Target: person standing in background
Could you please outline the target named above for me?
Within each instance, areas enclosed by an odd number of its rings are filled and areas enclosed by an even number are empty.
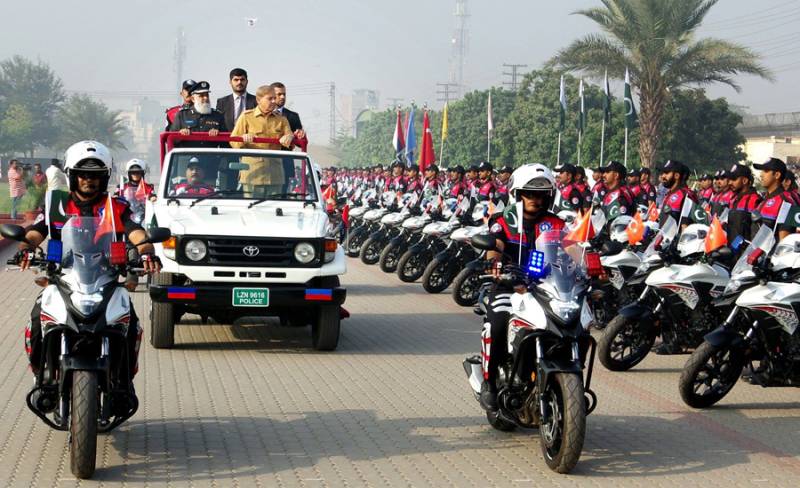
[[[19,203],[26,192],[26,187],[22,168],[19,167],[19,162],[15,159],[11,159],[7,173],[11,200],[11,219],[18,219],[18,209]]]
[[[68,191],[69,187],[66,175],[62,170],[60,161],[54,157],[45,173],[47,182],[47,191],[60,190]]]
[[[232,130],[242,113],[246,110],[251,110],[257,106],[256,96],[247,92],[248,80],[248,74],[243,68],[235,68],[229,72],[229,80],[232,91],[230,95],[217,99],[216,105],[216,109],[223,114],[226,127]]]

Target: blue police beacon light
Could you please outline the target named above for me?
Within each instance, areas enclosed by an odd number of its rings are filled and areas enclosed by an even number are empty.
[[[63,246],[62,241],[58,240],[50,239],[48,243],[46,255],[46,261],[53,263],[60,263],[62,260]]]

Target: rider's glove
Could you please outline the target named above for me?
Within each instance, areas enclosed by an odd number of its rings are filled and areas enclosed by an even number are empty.
[[[148,262],[153,263],[157,263],[161,266],[161,262],[159,257],[152,253],[145,253],[140,256],[141,263],[143,264]]]
[[[18,264],[24,261],[30,261],[34,258],[35,254],[33,250],[29,249],[24,249],[18,251],[14,256],[14,261]]]

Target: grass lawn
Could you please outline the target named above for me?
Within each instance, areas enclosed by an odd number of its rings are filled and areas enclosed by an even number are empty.
[[[7,182],[0,182],[0,213],[9,214],[11,209],[11,200],[9,192],[9,186]],[[35,195],[31,194],[30,188],[23,198],[18,207],[18,211],[21,212],[29,211],[34,209],[36,204],[35,200]]]

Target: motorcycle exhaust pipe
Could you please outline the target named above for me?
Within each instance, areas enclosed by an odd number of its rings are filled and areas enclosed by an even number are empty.
[[[481,390],[481,386],[483,382],[483,373],[480,356],[473,356],[464,360],[462,364],[466,374],[467,374],[469,383],[475,394],[479,395]]]

